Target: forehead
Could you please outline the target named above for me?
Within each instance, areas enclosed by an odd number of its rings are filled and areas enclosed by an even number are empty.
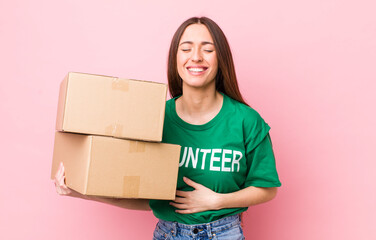
[[[213,42],[212,36],[206,26],[202,24],[190,24],[185,30],[180,40],[180,44],[182,42],[188,41],[195,42],[202,42],[204,41],[209,42]]]

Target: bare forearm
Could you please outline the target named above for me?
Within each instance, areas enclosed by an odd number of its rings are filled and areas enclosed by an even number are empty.
[[[224,194],[220,194],[216,206],[217,209],[230,208],[243,207],[247,207],[255,205],[266,202],[272,200],[276,196],[277,192],[277,188],[266,188],[252,187],[253,186],[240,190],[236,192]]]
[[[110,204],[116,206],[127,209],[136,210],[144,210],[146,211],[151,210],[149,206],[149,200],[145,199],[124,199],[89,196],[82,194],[68,187],[65,182],[65,172],[64,167],[61,162],[55,177],[54,181],[57,193],[63,196],[67,196],[89,200]]]
[[[88,197],[86,199],[104,203],[123,208],[127,209],[136,210],[142,210],[147,211],[151,210],[149,206],[149,200],[145,199],[125,199],[115,198],[95,197]]]
[[[269,201],[273,199],[277,192],[277,187],[269,188],[250,187],[231,193],[221,194],[223,193],[217,193],[210,189],[185,177],[182,178],[186,184],[195,189],[192,191],[186,191],[176,190],[176,199],[169,204],[178,209],[174,211],[183,214],[189,214],[211,210],[217,210],[227,208],[232,208],[247,207]]]
[[[127,209],[136,210],[144,210],[146,211],[151,210],[149,206],[149,200],[145,199],[131,199],[113,198],[94,196],[90,196],[84,195],[78,192],[71,189],[70,188],[70,192],[67,196],[89,200],[104,203],[123,208]]]

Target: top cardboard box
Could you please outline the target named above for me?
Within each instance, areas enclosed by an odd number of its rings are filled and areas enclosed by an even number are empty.
[[[61,83],[60,88],[56,128],[59,131],[108,136],[130,139],[159,142],[162,140],[162,136],[167,88],[166,84],[145,81],[125,79],[114,77],[96,75],[70,72]]]

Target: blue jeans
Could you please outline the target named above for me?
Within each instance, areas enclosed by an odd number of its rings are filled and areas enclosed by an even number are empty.
[[[209,239],[216,240],[241,240],[245,239],[243,233],[241,225],[240,216],[238,215],[234,215],[220,219],[216,221],[204,224],[193,225],[189,225],[161,220],[157,224],[153,236],[153,240],[188,240],[192,239],[199,240],[205,240]]]

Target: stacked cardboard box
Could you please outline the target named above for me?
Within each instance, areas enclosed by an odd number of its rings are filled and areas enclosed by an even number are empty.
[[[174,199],[177,179],[177,175],[180,152],[180,146],[160,143],[162,136],[167,88],[165,84],[143,81],[79,73],[69,73],[61,84],[60,89],[53,160],[51,176],[53,179],[61,161],[65,167],[67,186],[83,194],[100,196],[124,198],[168,199]]]

